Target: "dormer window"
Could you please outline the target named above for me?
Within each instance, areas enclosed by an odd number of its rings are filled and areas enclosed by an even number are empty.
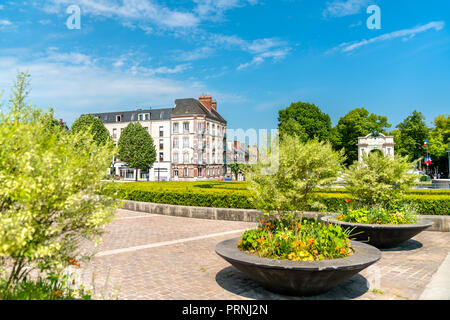
[[[116,115],[116,122],[121,122],[122,120],[122,115]]]
[[[150,114],[148,113],[144,113],[146,114],[139,114],[138,116],[138,120],[141,121],[146,121],[150,120]]]

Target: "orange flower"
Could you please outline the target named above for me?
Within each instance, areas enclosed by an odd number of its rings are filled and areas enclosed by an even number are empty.
[[[240,246],[242,244],[242,240],[239,240],[238,242],[238,246]]]
[[[312,244],[315,240],[316,239],[311,238],[313,239],[309,239],[308,242],[308,246]]]
[[[339,251],[339,247],[337,245],[335,249],[337,251]]]
[[[297,228],[301,228],[302,225],[299,223],[296,224]]]
[[[264,242],[264,238],[262,235],[261,238],[257,239],[257,240],[260,244],[263,240]]]
[[[268,222],[264,224],[268,225],[266,226],[270,226],[271,224],[272,223]]]
[[[54,297],[56,297],[62,295],[62,291],[60,290],[55,291],[52,295]]]
[[[261,220],[260,223],[263,224],[264,224],[264,220]]]
[[[77,262],[74,258],[71,258],[67,260],[69,263],[77,267],[80,267],[80,264],[78,263]]]
[[[286,239],[287,235],[285,234],[284,233],[281,237],[283,238],[281,239]]]
[[[349,199],[345,200],[346,203],[350,203],[351,201],[351,199]]]
[[[341,254],[345,254],[346,252],[345,248],[342,248],[340,251]]]
[[[276,242],[276,246],[279,246],[279,242]]]

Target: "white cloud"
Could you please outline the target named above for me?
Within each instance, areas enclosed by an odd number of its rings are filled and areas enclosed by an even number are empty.
[[[8,20],[4,19],[0,19],[0,26],[8,26],[12,25],[12,22]]]
[[[0,88],[8,90],[13,82],[17,70],[28,70],[32,76],[30,102],[42,108],[46,108],[50,105],[56,107],[58,117],[62,115],[69,123],[82,113],[120,110],[126,108],[133,107],[137,103],[149,105],[165,105],[169,107],[173,105],[174,99],[181,97],[197,97],[199,93],[207,91],[202,83],[195,81],[181,81],[169,79],[159,75],[178,72],[187,66],[177,66],[173,68],[160,67],[153,70],[153,76],[138,69],[133,72],[126,70],[111,69],[100,67],[93,63],[89,64],[67,64],[63,59],[58,60],[43,59],[25,62],[13,56],[0,57]],[[90,57],[90,61],[96,60]],[[7,91],[4,98],[8,96]]]
[[[437,31],[443,29],[445,25],[445,21],[435,21],[424,25],[409,29],[405,29],[381,35],[367,40],[365,39],[357,42],[349,43],[342,43],[337,47],[331,50],[334,51],[338,50],[344,52],[349,52],[359,48],[373,43],[385,41],[394,39],[399,38],[403,38],[403,40],[407,40],[412,38],[419,34],[433,29]]]
[[[264,52],[260,54],[255,56],[250,62],[244,63],[238,66],[236,70],[241,70],[249,67],[253,65],[258,65],[264,62],[266,59],[271,58],[275,61],[278,61],[284,59],[291,49],[289,48],[283,48],[285,49],[281,49],[270,51]]]
[[[258,3],[258,0],[193,0],[197,5],[195,10],[200,17],[205,20],[216,20],[222,18],[225,11],[236,8],[245,6],[246,4],[254,5]]]
[[[175,53],[174,58],[175,60],[182,61],[193,61],[205,58],[207,58],[214,54],[215,50],[208,46],[204,46],[206,47],[201,47],[191,51],[184,51],[186,52],[179,51]]]
[[[0,5],[0,10],[3,10],[4,8],[4,6],[2,5]]]
[[[326,3],[327,8],[323,11],[323,15],[327,17],[341,17],[356,14],[360,12],[362,8],[369,4],[369,0],[335,0]]]
[[[95,16],[101,16],[111,18],[118,18],[124,20],[134,20],[144,22],[152,23],[161,27],[170,28],[187,28],[196,27],[200,22],[199,18],[192,13],[173,10],[169,8],[155,3],[149,0],[125,0],[121,1],[115,0],[78,0],[77,5],[79,5],[83,14]],[[70,5],[74,4],[74,0],[50,0],[48,4],[43,9],[50,13],[64,13],[66,8]]]

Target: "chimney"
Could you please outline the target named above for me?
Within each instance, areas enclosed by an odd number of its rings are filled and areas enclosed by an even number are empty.
[[[213,110],[214,109],[216,112],[217,110],[217,101],[216,100],[212,100],[211,105]]]
[[[239,147],[237,146],[239,146],[239,142],[236,140],[234,140],[234,148],[236,151]]]
[[[212,97],[209,95],[203,95],[199,97],[199,101],[211,112],[212,102]]]

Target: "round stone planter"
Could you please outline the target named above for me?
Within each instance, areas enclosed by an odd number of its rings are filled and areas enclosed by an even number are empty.
[[[350,229],[352,230],[350,238],[370,244],[378,248],[392,248],[397,246],[403,242],[410,239],[433,224],[434,223],[424,220],[420,220],[414,224],[391,225],[383,224],[364,224],[344,222],[336,219],[337,214],[333,214],[333,215],[322,217],[322,221],[340,225],[345,229]]]
[[[363,243],[351,241],[350,244],[354,251],[352,255],[348,257],[328,260],[314,261],[301,261],[279,260],[258,257],[244,252],[238,249],[237,243],[240,238],[235,238],[223,241],[216,245],[215,251],[220,256],[246,275],[251,279],[259,283],[265,288],[270,291],[282,294],[297,296],[308,296],[320,294],[330,290],[380,259],[381,255],[380,251],[374,247]]]

